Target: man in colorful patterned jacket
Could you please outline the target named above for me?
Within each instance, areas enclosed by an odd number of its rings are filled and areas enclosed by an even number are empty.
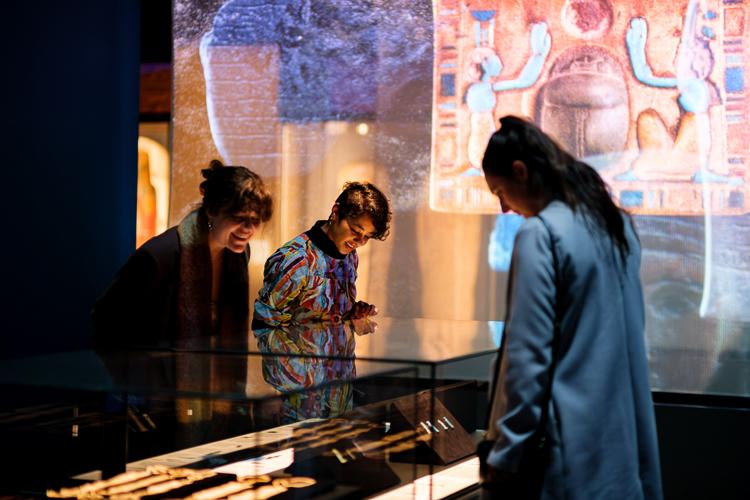
[[[289,391],[316,387],[331,380],[317,380],[328,371],[312,369],[310,363],[326,363],[324,357],[354,358],[354,333],[362,335],[373,332],[377,325],[371,318],[378,313],[375,306],[356,299],[357,268],[359,260],[356,250],[372,239],[384,240],[388,235],[391,216],[389,201],[380,189],[368,182],[349,182],[334,203],[328,220],[317,221],[313,227],[285,244],[270,256],[265,265],[263,285],[255,302],[252,328],[262,353],[275,355],[279,358],[273,365],[284,364],[285,378],[291,387],[276,388]],[[278,378],[264,369],[264,377],[274,386],[278,385]],[[298,355],[313,356],[305,358]]]

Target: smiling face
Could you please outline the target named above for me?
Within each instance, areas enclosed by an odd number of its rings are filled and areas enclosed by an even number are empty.
[[[223,214],[215,216],[211,220],[213,227],[209,233],[210,243],[212,247],[223,249],[226,248],[235,253],[242,253],[255,233],[260,228],[261,222],[261,218],[255,210],[248,210],[243,212],[231,214]]]
[[[357,248],[363,246],[376,234],[376,230],[370,215],[365,213],[357,217],[339,217],[338,212],[338,206],[334,206],[332,212],[331,223],[328,224],[326,233],[341,254],[347,255]]]

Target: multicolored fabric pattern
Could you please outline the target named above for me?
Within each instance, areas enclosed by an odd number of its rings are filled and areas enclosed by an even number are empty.
[[[282,408],[282,419],[286,422],[315,417],[328,418],[344,413],[352,408],[352,395],[350,381],[357,375],[354,363],[355,338],[347,317],[356,300],[356,285],[358,258],[356,251],[346,255],[340,254],[322,230],[323,221],[319,221],[314,227],[285,244],[267,259],[264,271],[264,284],[254,305],[253,331],[263,356],[263,374],[265,381],[285,395]]]
[[[356,299],[356,285],[358,257],[355,251],[339,259],[328,254],[312,241],[309,234],[319,228],[317,224],[311,231],[301,234],[281,247],[267,260],[264,271],[264,284],[255,303],[254,318],[272,328],[276,327],[299,326],[314,321],[339,323],[352,308]],[[268,332],[263,329],[254,329],[255,336],[260,336]]]
[[[258,337],[259,347],[263,353],[270,353],[263,356],[263,377],[267,383],[285,395],[282,408],[282,421],[291,422],[308,418],[330,418],[351,410],[352,404],[351,380],[356,376],[354,357],[355,338],[353,332],[342,324],[316,322],[301,328],[281,329],[269,329],[265,335]],[[307,353],[338,357],[298,356]]]

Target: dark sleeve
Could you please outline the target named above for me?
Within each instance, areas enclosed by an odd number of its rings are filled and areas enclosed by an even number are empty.
[[[164,291],[163,279],[160,278],[159,266],[153,256],[145,251],[139,250],[134,253],[117,273],[115,278],[95,304],[92,312],[95,346],[101,348],[136,344],[153,343],[159,319],[158,309],[163,306],[163,300],[159,300],[158,294]]]

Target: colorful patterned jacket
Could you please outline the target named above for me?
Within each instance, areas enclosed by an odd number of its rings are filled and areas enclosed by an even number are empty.
[[[259,339],[271,329],[301,327],[311,322],[318,322],[338,324],[343,322],[355,303],[358,257],[355,250],[347,255],[342,255],[321,228],[326,221],[318,221],[313,227],[285,244],[270,256],[265,265],[264,282],[254,306],[253,331]],[[330,346],[317,345],[316,349],[326,351],[308,354],[334,354]]]
[[[353,331],[346,317],[356,301],[356,286],[358,258],[355,250],[347,255],[342,255],[321,228],[326,221],[318,221],[311,229],[288,242],[268,258],[264,271],[264,283],[254,307],[253,330],[263,356],[263,374],[265,381],[285,395],[282,413],[285,421],[293,421],[306,418],[336,416],[351,409],[351,386],[347,382],[356,376],[354,361],[355,340]]]

